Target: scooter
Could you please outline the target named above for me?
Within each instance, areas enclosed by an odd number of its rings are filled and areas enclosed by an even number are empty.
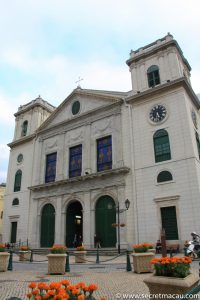
[[[184,249],[185,256],[187,256],[191,258],[191,259],[195,259],[200,258],[200,247],[197,249],[196,249],[194,244],[193,241],[186,241],[184,245],[185,246]]]

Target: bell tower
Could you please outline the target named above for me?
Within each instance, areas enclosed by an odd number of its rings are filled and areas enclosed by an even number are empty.
[[[156,86],[165,84],[180,78],[185,77],[190,84],[190,74],[191,68],[188,62],[183,55],[183,53],[178,44],[171,34],[169,32],[165,37],[161,38],[150,44],[130,52],[130,57],[126,62],[130,69],[132,81],[132,87],[133,95],[144,91],[150,88],[154,88]]]
[[[17,112],[15,114],[16,119],[15,120],[15,126],[14,141],[18,140],[22,138],[27,137],[35,133],[36,129],[48,118],[53,111],[54,111],[55,107],[50,104],[46,101],[42,99],[39,95],[36,99],[26,104],[19,107]]]

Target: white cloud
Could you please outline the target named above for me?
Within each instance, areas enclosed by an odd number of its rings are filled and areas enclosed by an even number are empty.
[[[9,147],[7,145],[1,144],[0,145],[0,160],[8,159],[9,157]]]

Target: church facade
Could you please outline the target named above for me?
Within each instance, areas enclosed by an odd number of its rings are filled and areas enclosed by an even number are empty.
[[[120,92],[83,89],[78,87],[56,108],[40,97],[20,107],[15,115],[16,122],[14,138],[10,145],[10,156],[5,199],[4,222],[4,233],[3,238],[5,242],[29,241],[31,247],[49,247],[55,244],[63,244],[73,248],[75,238],[81,239],[86,247],[95,247],[95,235],[99,239],[102,247],[126,247],[139,242],[154,242],[159,238],[161,228],[165,228],[166,238],[169,242],[183,244],[192,231],[200,232],[199,216],[200,204],[200,146],[199,131],[200,127],[199,114],[200,103],[190,84],[190,74],[191,68],[177,42],[169,35],[135,51],[131,51],[127,64],[130,70],[132,81],[132,90],[128,92]],[[127,198],[130,205],[126,210]]]

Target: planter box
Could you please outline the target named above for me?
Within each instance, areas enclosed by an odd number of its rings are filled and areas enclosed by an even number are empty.
[[[154,253],[155,254],[156,253],[156,249],[154,248],[150,248],[152,249],[148,249],[147,252]]]
[[[30,261],[31,251],[19,251],[19,261]]]
[[[161,276],[157,276],[153,275],[146,279],[144,279],[145,284],[148,286],[150,293],[151,294],[157,295],[156,299],[169,299],[169,296],[166,295],[171,295],[176,294],[182,295],[184,294],[192,288],[198,285],[199,279],[199,277],[195,274],[191,274],[184,278],[169,277]],[[165,293],[166,297],[163,296]],[[160,298],[159,296],[160,293]]]
[[[75,263],[85,263],[86,261],[86,255],[87,251],[76,251],[74,252],[75,256]]]
[[[49,254],[47,255],[48,261],[48,274],[65,274],[66,256],[68,255],[64,254]]]
[[[155,258],[155,254],[151,252],[145,252],[141,253],[134,253],[132,254],[133,258],[133,266],[134,272],[139,273],[149,272],[153,272],[153,267],[150,263],[150,260],[154,258]]]
[[[3,272],[7,271],[8,263],[8,259],[10,254],[7,252],[0,252],[0,272]]]

